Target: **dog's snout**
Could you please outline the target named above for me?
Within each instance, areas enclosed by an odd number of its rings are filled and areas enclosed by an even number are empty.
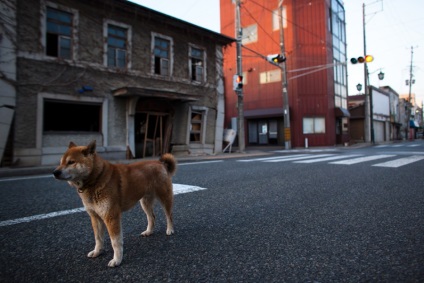
[[[62,172],[60,172],[62,171],[57,169],[53,171],[53,174],[56,178],[60,176]]]

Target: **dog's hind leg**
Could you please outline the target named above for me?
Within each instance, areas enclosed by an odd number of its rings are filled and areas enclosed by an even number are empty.
[[[140,201],[142,208],[144,211],[146,215],[148,223],[147,227],[145,231],[140,234],[143,236],[147,236],[152,235],[155,224],[155,215],[153,210],[154,202],[154,196],[149,195],[145,195]]]
[[[174,234],[173,221],[172,209],[173,205],[173,194],[172,190],[167,190],[163,193],[158,194],[158,197],[160,201],[165,212],[167,224],[167,229],[165,234],[170,235]]]
[[[93,212],[89,212],[90,217],[95,238],[95,247],[93,251],[89,252],[87,256],[93,258],[98,256],[102,253],[103,249],[104,242],[105,226],[103,222],[98,215]]]

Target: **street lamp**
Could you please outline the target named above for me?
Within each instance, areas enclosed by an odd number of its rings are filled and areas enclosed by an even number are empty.
[[[384,79],[384,75],[385,75],[380,69],[380,73],[379,71],[378,76],[379,80],[383,80]]]
[[[358,83],[356,86],[357,90],[360,91],[362,90],[362,84]]]

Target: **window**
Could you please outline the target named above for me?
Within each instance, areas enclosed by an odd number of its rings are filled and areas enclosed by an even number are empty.
[[[44,103],[43,132],[53,132],[51,131],[60,132],[100,132],[101,122],[101,104],[87,103],[76,103],[69,101],[54,100],[46,99]],[[74,114],[78,112],[78,116]],[[61,119],[57,119],[57,117],[61,117]]]
[[[154,65],[154,74],[165,76],[170,76],[170,70],[171,48],[171,41],[167,39],[160,37],[155,36],[154,39],[153,53],[154,59],[153,63]]]
[[[260,73],[260,84],[272,83],[281,81],[281,71],[280,69],[276,69],[276,70],[269,71]]]
[[[329,28],[332,34],[333,48],[334,77],[335,85],[334,91],[335,95],[335,106],[340,107],[347,108],[347,72],[345,63],[347,59],[346,54],[346,46],[345,23],[345,12],[342,4],[340,4],[338,0],[332,0],[328,23],[329,24]]]
[[[190,143],[201,143],[202,141],[203,120],[204,115],[204,111],[192,110],[191,113],[191,117],[190,136]]]
[[[202,49],[194,47],[190,47],[190,72],[191,80],[196,81],[200,81],[198,82],[204,81],[205,77],[204,74],[205,62],[205,51]]]
[[[246,44],[250,43],[257,42],[258,38],[257,28],[257,24],[256,24],[243,28],[242,29],[242,44]]]
[[[107,66],[112,67],[125,68],[127,65],[127,43],[126,45],[128,29],[112,25],[108,25],[107,38]]]
[[[279,30],[280,29],[279,20],[279,13],[278,9],[277,9],[273,11],[273,31]],[[283,28],[287,28],[287,11],[286,6],[283,6],[282,17]]]
[[[312,117],[310,118],[303,118],[303,134],[320,134],[325,133],[325,118],[321,117]]]
[[[47,6],[46,15],[47,13],[46,24],[46,55],[66,59],[72,59],[72,44],[73,22],[73,14],[59,10]]]

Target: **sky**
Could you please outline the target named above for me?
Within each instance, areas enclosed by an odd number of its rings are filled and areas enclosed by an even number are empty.
[[[374,61],[368,64],[370,83],[374,86],[389,86],[400,94],[409,94],[409,86],[404,82],[410,78],[411,55],[411,47],[413,48],[412,67],[413,79],[416,83],[412,85],[411,93],[415,93],[419,107],[424,99],[424,0],[345,0],[344,5],[346,14],[347,58],[362,56],[364,51],[363,36],[363,4],[365,4],[365,18],[366,52],[374,57]],[[216,32],[220,32],[220,21],[219,0],[134,0],[133,2]],[[349,95],[359,94],[356,88],[357,83],[364,85],[364,72],[363,65],[352,65],[348,60],[348,81]],[[385,74],[384,80],[380,81],[377,74],[381,71]]]

